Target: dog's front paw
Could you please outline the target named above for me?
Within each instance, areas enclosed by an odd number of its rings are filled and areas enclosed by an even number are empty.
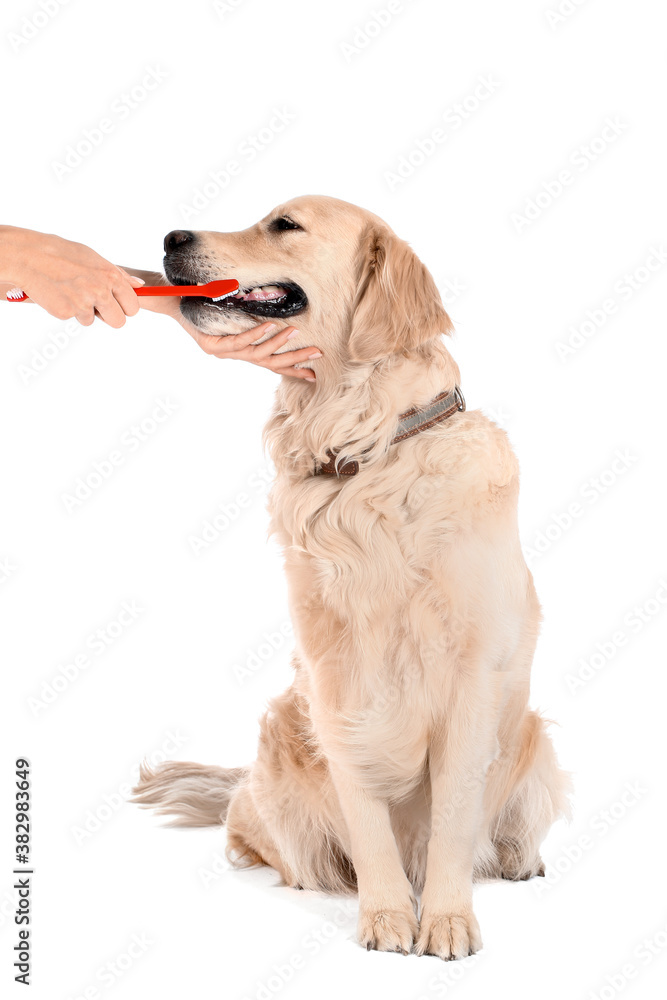
[[[418,930],[418,923],[413,907],[406,909],[365,909],[360,912],[358,931],[359,942],[369,950],[396,951],[406,954],[410,952]]]
[[[425,911],[421,918],[419,934],[414,951],[420,955],[426,954],[435,955],[445,960],[451,960],[463,958],[473,954],[483,947],[478,923],[472,911],[464,914],[441,914]]]

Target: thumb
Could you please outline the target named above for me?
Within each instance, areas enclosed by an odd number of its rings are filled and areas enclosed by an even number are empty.
[[[143,286],[145,283],[144,279],[134,275],[130,274],[123,268],[118,269],[123,273],[130,283],[134,288]]]

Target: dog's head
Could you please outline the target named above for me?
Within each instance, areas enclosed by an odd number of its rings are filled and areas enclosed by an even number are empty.
[[[280,326],[297,325],[304,345],[317,343],[322,349],[353,361],[370,361],[414,348],[452,328],[431,275],[409,247],[378,217],[351,204],[327,197],[307,195],[282,204],[249,229],[234,233],[174,230],[165,237],[164,270],[171,284],[193,284],[234,277],[240,284],[239,292],[217,303],[205,298],[185,297],[181,300],[181,313],[197,330],[220,336],[242,332],[270,319]],[[284,349],[295,349],[292,340]]]

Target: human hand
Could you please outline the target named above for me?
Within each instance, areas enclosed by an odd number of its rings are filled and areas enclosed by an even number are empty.
[[[271,322],[266,322],[250,330],[234,335],[215,336],[203,333],[187,324],[186,329],[204,352],[218,358],[229,358],[247,361],[270,370],[278,374],[291,376],[311,381],[316,381],[315,373],[309,368],[295,368],[296,364],[323,356],[316,347],[309,347],[278,353],[274,353],[292,338],[298,336],[298,330],[291,326],[282,329],[272,336],[258,344],[252,342],[260,340],[272,331],[277,324]]]
[[[135,316],[139,309],[139,301],[133,289],[144,284],[142,279],[131,275],[108,261],[86,246],[57,236],[3,225],[0,229],[0,278],[18,286],[35,302],[56,318],[64,320],[74,318],[85,327],[91,325],[96,316],[114,328],[123,327],[127,316]]]

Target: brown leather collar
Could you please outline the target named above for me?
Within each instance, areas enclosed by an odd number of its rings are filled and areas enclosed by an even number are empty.
[[[391,440],[390,445],[399,442],[449,417],[457,411],[464,411],[466,407],[465,401],[460,389],[457,385],[453,390],[446,390],[434,397],[431,401],[421,408],[414,407],[399,415],[395,436]],[[349,476],[356,475],[359,471],[359,462],[355,460],[350,460],[335,468],[335,459],[339,451],[334,452],[330,449],[326,449],[330,459],[315,470],[315,474],[325,474],[341,476]]]

